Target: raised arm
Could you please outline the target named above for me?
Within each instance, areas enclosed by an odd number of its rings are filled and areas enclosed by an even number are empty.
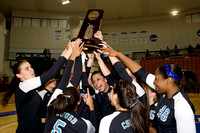
[[[26,93],[32,90],[37,88],[46,82],[50,79],[56,76],[60,71],[60,70],[62,67],[64,65],[71,54],[72,52],[73,51],[69,48],[70,49],[65,49],[61,55],[61,56],[57,61],[50,69],[48,72],[38,77],[33,78],[26,80],[25,81],[20,83],[19,88],[20,86],[20,89]],[[69,45],[72,43],[70,42],[67,44]]]
[[[63,89],[65,89],[65,87],[66,87],[71,73],[71,69],[73,65],[75,58],[80,55],[82,47],[82,46],[83,45],[79,46],[81,42],[80,38],[79,40],[78,38],[76,41],[72,43],[72,54],[69,61],[68,62],[68,63],[63,73],[63,75],[61,79],[57,89],[54,92],[52,96],[49,101],[48,105],[60,94],[62,93]]]
[[[107,56],[109,56],[118,57],[131,71],[136,77],[146,83],[151,87],[155,89],[155,87],[153,83],[155,79],[155,76],[152,74],[151,74],[143,69],[141,65],[140,65],[136,62],[123,54],[122,53],[117,51],[113,49],[109,45],[105,44],[106,47],[101,48],[100,52],[101,51],[103,53],[108,53]]]

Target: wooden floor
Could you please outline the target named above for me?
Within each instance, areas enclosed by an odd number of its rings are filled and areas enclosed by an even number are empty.
[[[16,107],[15,108],[14,98],[11,98],[11,100],[6,108],[2,108],[2,106],[0,106],[0,133],[14,133],[16,132],[17,124]],[[196,95],[198,94],[189,94],[187,95],[191,98],[190,99],[194,105],[196,110],[195,116],[200,116],[200,94]],[[200,124],[200,118],[198,118],[198,122],[195,122]],[[0,98],[2,96],[1,92],[0,94]],[[197,131],[197,133],[199,133],[200,131]]]
[[[17,124],[17,117],[16,112],[15,103],[9,103],[7,107],[6,108],[2,108],[1,106],[0,111],[0,133],[14,133],[16,132]]]

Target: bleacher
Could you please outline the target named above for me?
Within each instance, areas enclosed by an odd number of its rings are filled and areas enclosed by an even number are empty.
[[[181,57],[165,58],[158,58],[160,57],[154,58],[156,57],[150,58],[144,58],[140,61],[140,65],[143,66],[144,69],[153,74],[155,73],[156,67],[157,69],[160,65],[165,64],[172,63],[176,63],[185,70],[190,70],[194,72],[195,73],[196,73],[198,80],[197,78],[198,82],[198,87],[200,90],[200,56],[191,56],[187,57]],[[183,85],[185,84],[185,80],[184,77],[181,81],[181,84]],[[186,90],[187,92],[191,92],[193,90]]]

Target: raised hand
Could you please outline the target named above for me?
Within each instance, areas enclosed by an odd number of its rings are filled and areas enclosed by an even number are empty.
[[[103,40],[103,36],[101,32],[102,31],[97,31],[94,35],[94,37],[100,39],[102,42]]]
[[[91,95],[90,96],[89,88],[87,88],[87,94],[85,94],[85,97],[83,99],[87,106],[88,105],[90,109],[90,110],[94,110],[94,108],[93,99]]]
[[[77,39],[74,42],[72,42],[71,47],[72,47],[72,54],[70,58],[71,59],[74,60],[76,57],[80,56],[81,52],[82,52],[82,48],[84,43],[83,44],[81,39]],[[82,44],[81,43],[82,43]],[[81,45],[80,45],[81,44]]]

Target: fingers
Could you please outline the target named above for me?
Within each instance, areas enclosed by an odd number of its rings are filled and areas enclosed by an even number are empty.
[[[103,36],[101,32],[102,31],[97,31],[94,35],[94,37],[99,39],[102,40],[103,40]]]
[[[87,89],[87,93],[89,97],[90,96],[90,92],[88,87]]]

